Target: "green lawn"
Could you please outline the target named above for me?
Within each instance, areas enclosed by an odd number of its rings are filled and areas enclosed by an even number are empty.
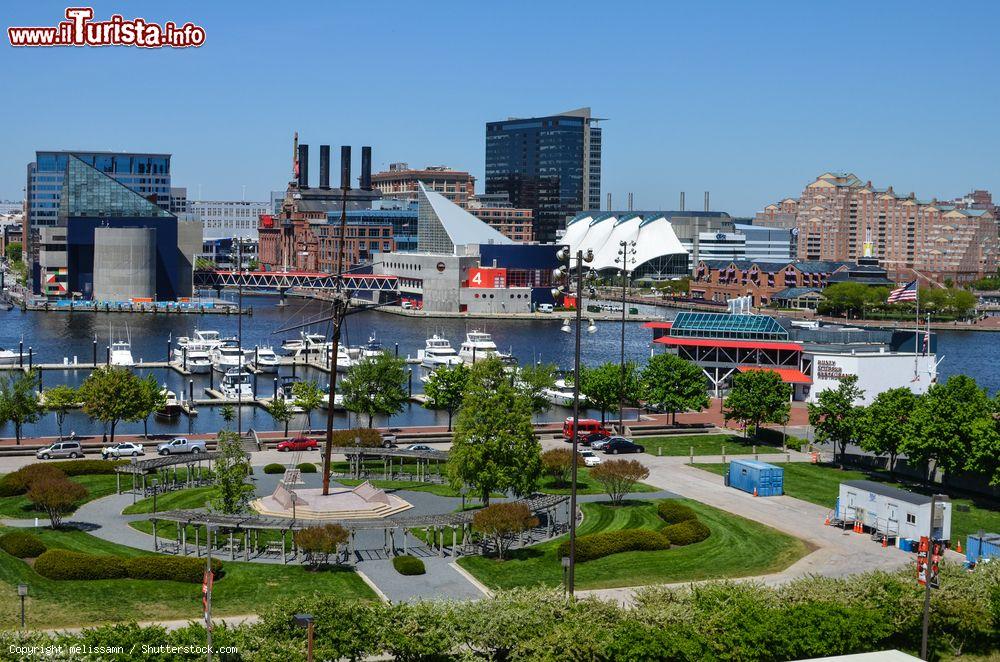
[[[578,564],[576,570],[576,584],[579,589],[594,589],[758,575],[775,572],[785,568],[809,551],[804,542],[765,526],[694,501],[685,500],[713,532],[707,540],[688,546],[650,552],[627,552]],[[562,584],[562,569],[556,550],[564,537],[528,548],[514,551],[511,559],[502,562],[489,558],[474,556],[462,558],[457,562],[489,587],[497,589],[540,585],[556,587]],[[632,501],[619,509],[603,503],[582,503],[584,518],[579,530],[580,535],[602,531],[632,528],[660,528],[663,524],[656,512],[656,501]]]
[[[873,480],[916,492],[929,494],[933,491],[941,491],[940,485],[932,491],[917,483],[907,483],[893,482],[881,476],[868,474],[859,470],[841,470],[832,464],[782,463],[784,470],[784,488],[787,495],[833,509],[839,494],[839,484],[846,480]],[[961,540],[964,546],[967,535],[976,533],[981,529],[988,532],[1000,532],[1000,505],[985,498],[973,498],[952,496],[952,540]],[[727,464],[694,464],[698,468],[722,475],[727,472]],[[968,506],[968,512],[961,511],[958,506]]]
[[[159,494],[156,498],[156,507],[158,511],[162,511],[178,509],[193,509],[204,508],[207,501],[211,500],[216,492],[216,487],[196,487]],[[153,512],[153,497],[148,497],[126,507],[122,512],[127,515],[132,514],[141,514]]]
[[[88,489],[88,495],[76,504],[78,507],[86,502],[116,493],[116,476],[112,474],[98,474],[69,477],[73,481],[79,483]],[[30,519],[36,517],[48,517],[43,511],[36,511],[25,495],[0,498],[0,518],[23,519]]]
[[[15,627],[19,606],[16,590],[18,582],[29,584],[29,594],[26,607],[29,628],[50,628],[118,621],[199,618],[201,614],[201,584],[163,581],[131,580],[55,581],[41,577],[26,563],[0,551],[0,627]],[[310,572],[299,566],[232,562],[223,560],[225,575],[215,583],[213,594],[213,614],[221,616],[254,613],[277,598],[313,593],[333,595],[349,600],[376,598],[370,588],[349,568]],[[126,557],[149,554],[143,551],[110,543],[80,531],[67,529],[59,531],[41,530],[37,533],[51,549],[57,547]]]
[[[644,446],[648,454],[670,456],[689,456],[693,447],[695,455],[723,455],[723,445],[727,455],[752,453],[754,444],[761,453],[772,453],[782,447],[782,432],[765,429],[756,437],[745,439],[741,435],[727,434],[669,435],[658,437],[640,438],[635,441]],[[788,440],[789,446],[797,449],[802,440],[789,436]]]

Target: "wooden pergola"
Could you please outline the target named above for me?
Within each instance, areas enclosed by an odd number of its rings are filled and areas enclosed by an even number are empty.
[[[131,476],[131,489],[126,490],[133,495],[133,504],[137,495],[148,496],[152,493],[152,488],[148,484],[147,478],[156,478],[158,482],[157,491],[161,492],[200,486],[211,483],[201,478],[203,462],[206,469],[211,470],[213,460],[217,459],[221,454],[217,452],[207,452],[160,456],[143,460],[132,458],[129,463],[115,467],[116,479],[116,493],[123,494],[121,479],[122,475]],[[182,477],[178,475],[178,468],[186,469]]]
[[[338,524],[348,531],[347,545],[339,556],[352,565],[361,551],[357,546],[356,533],[363,531],[383,531],[382,553],[387,557],[408,553],[415,546],[425,545],[433,554],[456,557],[474,551],[475,547],[470,541],[474,510],[439,514],[402,516],[380,519],[301,520],[260,515],[256,513],[229,515],[192,510],[176,510],[156,513],[151,518],[155,549],[186,556],[190,554],[200,557],[210,548],[228,552],[230,560],[236,560],[238,552],[244,561],[265,557],[280,557],[283,564],[298,560],[299,555],[294,536],[295,531],[327,524]],[[569,497],[565,495],[536,494],[517,501],[525,504],[540,523],[539,528],[521,535],[520,544],[528,544],[557,535],[568,528],[570,519],[568,508]],[[161,541],[157,534],[157,524],[174,523],[177,532],[175,541]],[[261,531],[280,531],[281,540],[261,540]],[[409,541],[413,530],[423,531],[423,540]],[[195,529],[193,545],[188,539],[188,527]],[[287,554],[291,532],[291,555]],[[202,546],[202,528],[206,546]],[[562,523],[559,517],[566,511]]]
[[[349,471],[343,477],[356,479],[373,478],[384,480],[402,479],[420,482],[444,482],[441,466],[448,460],[449,455],[448,451],[436,450],[410,450],[403,448],[359,447],[333,447],[330,452],[346,456],[349,467]],[[382,475],[372,475],[365,466],[365,460],[382,459]],[[406,473],[403,468],[405,460],[416,460],[416,473]],[[398,459],[398,472],[396,469]]]

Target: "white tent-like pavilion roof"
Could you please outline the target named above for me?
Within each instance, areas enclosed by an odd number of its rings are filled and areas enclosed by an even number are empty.
[[[629,259],[629,268],[633,269],[655,259],[671,255],[687,255],[687,251],[677,237],[669,220],[663,214],[652,214],[645,217],[631,212],[583,214],[570,221],[562,241],[568,245],[572,253],[590,250],[594,252],[594,259],[590,266],[597,270],[620,268],[622,264],[614,261],[619,257],[620,241],[635,242],[635,255]]]

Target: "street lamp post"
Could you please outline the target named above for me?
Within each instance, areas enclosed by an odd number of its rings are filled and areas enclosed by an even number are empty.
[[[237,271],[238,275],[237,279],[238,289],[238,336],[239,358],[238,363],[241,382],[237,386],[237,428],[238,436],[242,439],[242,379],[244,375],[244,357],[242,343],[242,324],[243,310],[242,299],[243,291],[242,284],[243,264],[242,255],[243,237],[237,237]]]
[[[575,320],[574,380],[572,447],[570,505],[570,532],[566,587],[571,598],[574,594],[575,580],[575,563],[578,457],[580,406],[581,341],[582,323],[583,271],[585,263],[590,263],[593,259],[593,252],[588,250],[585,254],[582,250],[578,250],[575,257],[577,274],[576,285]],[[572,268],[570,257],[566,248],[559,250],[557,256],[560,261],[570,263],[568,267]],[[564,266],[556,270],[554,274],[557,279],[568,276],[570,269]],[[587,331],[592,334],[597,328],[590,319]],[[555,288],[552,295],[557,296],[565,293],[564,288]],[[568,319],[560,329],[565,332],[570,332]]]
[[[621,374],[620,379],[619,433],[624,435],[624,412],[626,381],[625,346],[626,302],[627,282],[630,262],[634,265],[637,253],[635,240],[629,241],[621,240],[619,244],[618,256],[614,261],[621,265],[621,282],[622,294],[621,301],[622,307],[621,328],[620,361]]]
[[[28,585],[22,583],[17,586],[18,595],[20,599],[20,626],[22,630],[25,629],[26,624],[25,613],[25,601],[28,594]]]
[[[314,658],[313,650],[314,632],[314,619],[313,615],[305,613],[298,613],[293,616],[293,621],[300,627],[306,628],[307,632],[307,662],[313,662]]]

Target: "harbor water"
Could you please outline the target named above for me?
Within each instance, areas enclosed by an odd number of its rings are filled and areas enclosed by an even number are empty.
[[[190,336],[195,329],[217,330],[224,336],[237,336],[238,318],[234,315],[193,315],[23,312],[16,310],[0,311],[0,347],[16,351],[23,340],[25,355],[30,347],[36,363],[62,363],[65,358],[91,363],[96,336],[99,362],[103,362],[111,328],[117,338],[128,329],[135,361],[160,362],[167,360],[168,343],[181,336]],[[347,317],[343,341],[352,346],[363,344],[372,336],[401,357],[415,356],[433,333],[449,339],[456,351],[468,331],[481,330],[490,333],[501,352],[511,351],[521,364],[539,361],[570,369],[573,360],[574,334],[560,331],[562,320],[478,320],[408,317],[366,310]],[[993,393],[1000,389],[1000,335],[968,331],[942,331],[938,333],[939,372],[942,380],[953,374],[966,373]],[[325,316],[329,309],[323,303],[305,299],[289,299],[287,306],[278,306],[276,296],[245,297],[244,304],[254,307],[252,317],[243,317],[243,347],[270,346],[281,355],[281,341],[298,337],[299,329],[281,333],[282,329]],[[597,332],[582,334],[582,359],[588,365],[620,360],[621,322],[597,321]],[[217,407],[199,406],[198,416],[166,421],[149,417],[149,433],[176,434],[217,431],[223,424]],[[201,398],[210,381],[209,374],[185,376],[166,368],[147,369],[140,364],[133,369],[141,375],[149,373],[178,394],[188,394],[190,380],[194,381],[195,398]],[[625,328],[625,358],[644,363],[651,353],[651,331],[632,321]],[[446,424],[447,413],[428,410],[413,402],[388,422],[395,426]],[[67,415],[63,433],[100,434],[104,427],[77,410]],[[44,370],[43,386],[82,383],[89,370]],[[267,413],[255,406],[242,407],[242,428],[275,429],[275,425]],[[27,437],[57,434],[53,414],[25,427]],[[269,397],[273,394],[273,374],[260,374],[254,395]],[[299,366],[296,375],[327,384],[327,374]],[[142,432],[143,422],[119,424],[119,433]],[[422,390],[420,365],[412,365],[414,394]],[[569,411],[555,407],[541,416],[546,420],[557,420]],[[328,335],[327,322],[303,329]],[[291,431],[307,424],[304,414],[290,423]],[[13,436],[12,425],[0,425],[0,436]],[[313,426],[320,427],[322,413],[313,413]],[[348,425],[344,413],[339,414],[338,428]],[[289,374],[292,369],[282,366],[280,374]],[[218,386],[219,373],[214,374],[214,384]]]

